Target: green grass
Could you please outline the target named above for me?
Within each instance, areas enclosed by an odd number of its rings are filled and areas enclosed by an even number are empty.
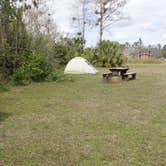
[[[166,121],[165,117],[166,105],[166,64],[139,64],[130,66],[133,70],[137,71],[138,79],[134,81],[125,82],[120,84],[101,84],[101,74],[108,69],[100,69],[100,73],[96,76],[80,76],[76,77],[74,82],[66,82],[56,83],[52,82],[44,83],[35,83],[25,87],[13,87],[7,92],[0,93],[0,166],[97,166],[165,166],[166,161],[165,157],[166,153],[165,149],[166,143]]]

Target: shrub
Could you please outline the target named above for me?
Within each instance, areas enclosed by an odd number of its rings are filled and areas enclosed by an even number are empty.
[[[7,56],[0,56],[0,71],[5,79],[6,78],[7,78],[11,75],[20,67],[21,67],[21,59],[19,57],[15,56],[11,56],[7,55],[9,56],[5,55]]]
[[[50,73],[47,79],[49,81],[54,81],[58,82],[67,81],[73,81],[73,80],[72,76],[68,75],[66,75],[62,72],[58,71],[54,71]]]
[[[83,57],[93,64],[95,63],[95,52],[93,48],[85,48],[83,54],[80,56]]]
[[[29,84],[31,80],[36,82],[45,81],[50,73],[52,72],[52,68],[50,64],[48,62],[46,58],[42,55],[38,54],[35,54],[31,56],[31,57],[25,65],[20,68],[12,75],[11,79],[13,84],[16,85],[25,85]]]
[[[0,92],[4,92],[9,90],[8,87],[1,83],[0,84]]]
[[[38,54],[36,54],[32,56],[29,62],[25,67],[25,70],[28,74],[31,79],[36,82],[45,81],[48,76],[52,71],[52,67],[51,66],[48,62],[46,58],[42,55]]]
[[[21,68],[19,69],[13,74],[11,78],[12,84],[16,86],[21,85],[28,85],[29,84],[31,79],[30,80],[30,76],[28,72],[25,68]]]
[[[62,38],[54,44],[53,49],[53,51],[50,56],[49,54],[49,59],[50,61],[54,66],[65,65],[69,62],[68,61],[74,57],[79,56],[83,53],[83,42],[81,38],[77,37],[75,38]]]
[[[98,59],[98,60],[101,64],[102,67],[106,67],[106,65],[113,66],[121,66],[123,64],[122,47],[119,43],[115,42],[105,41],[103,41],[97,46],[96,51],[96,55]]]

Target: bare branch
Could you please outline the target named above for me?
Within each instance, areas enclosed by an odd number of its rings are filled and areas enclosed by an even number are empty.
[[[123,19],[121,11],[122,7],[126,4],[126,0],[96,0],[96,6],[95,13],[97,17],[96,23],[97,21],[96,25],[99,26],[100,30],[100,41],[101,43],[102,39],[104,29],[109,27],[110,25],[111,27],[112,22],[121,20],[122,19]]]

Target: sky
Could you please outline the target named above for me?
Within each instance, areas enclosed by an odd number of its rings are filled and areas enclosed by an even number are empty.
[[[162,45],[166,44],[166,0],[128,0],[127,4],[126,5],[123,10],[124,14],[127,18],[118,22],[113,23],[107,31],[105,31],[103,39],[107,39],[113,41],[117,41],[121,43],[129,42],[131,43],[138,40],[141,37],[145,45],[152,44],[156,44],[161,43]],[[51,5],[52,11],[53,11],[57,26],[59,31],[67,33],[68,32],[73,32],[73,29],[71,21],[72,14],[75,9],[74,7],[75,3],[75,0],[53,0],[54,5]],[[94,29],[89,29],[86,35],[87,46],[94,46],[98,41],[99,36],[98,35],[98,29],[92,28]]]

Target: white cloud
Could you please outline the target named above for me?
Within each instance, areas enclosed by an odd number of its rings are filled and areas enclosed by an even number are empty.
[[[122,42],[129,41],[137,40],[140,37],[144,40],[146,44],[153,43],[159,43],[159,42],[163,44],[165,43],[165,40],[161,37],[164,32],[166,28],[166,24],[165,20],[166,14],[165,5],[166,7],[166,1],[164,0],[160,0],[156,1],[152,0],[130,0],[130,1],[127,5],[124,10],[130,17],[130,19],[126,21],[127,22],[126,24],[124,20],[120,23],[115,24],[112,28],[112,32],[115,40],[118,40]],[[125,39],[122,37],[117,38],[116,36],[124,33],[128,35]],[[121,24],[121,27],[119,27],[119,24]]]
[[[121,42],[129,41],[130,42],[138,40],[138,38],[142,38],[143,39],[145,44],[156,43],[160,43],[165,44],[166,42],[166,20],[165,22],[166,14],[166,9],[165,11],[166,4],[166,0],[156,0],[158,1],[150,0],[128,0],[128,2],[124,9],[124,13],[129,16],[129,19],[123,20],[119,22],[115,23],[105,32],[104,37],[106,39],[115,40]],[[74,8],[75,0],[53,0],[54,4],[53,6],[52,4],[52,10],[55,14],[55,18],[60,31],[71,32],[72,32],[71,20],[71,16],[73,12],[76,8]],[[98,36],[97,29],[93,29],[88,33],[86,35],[88,45],[95,45],[98,39]]]
[[[166,40],[166,32],[162,34],[162,38],[165,40]]]
[[[56,21],[58,28],[59,31],[62,32],[72,32],[71,21],[72,12],[74,7],[73,8],[74,2],[76,0],[52,0],[53,2],[52,4],[51,2],[49,7],[50,7],[53,14],[54,14],[54,18]]]
[[[151,22],[144,22],[143,24],[143,28],[146,30],[150,29],[153,25],[153,23]]]

